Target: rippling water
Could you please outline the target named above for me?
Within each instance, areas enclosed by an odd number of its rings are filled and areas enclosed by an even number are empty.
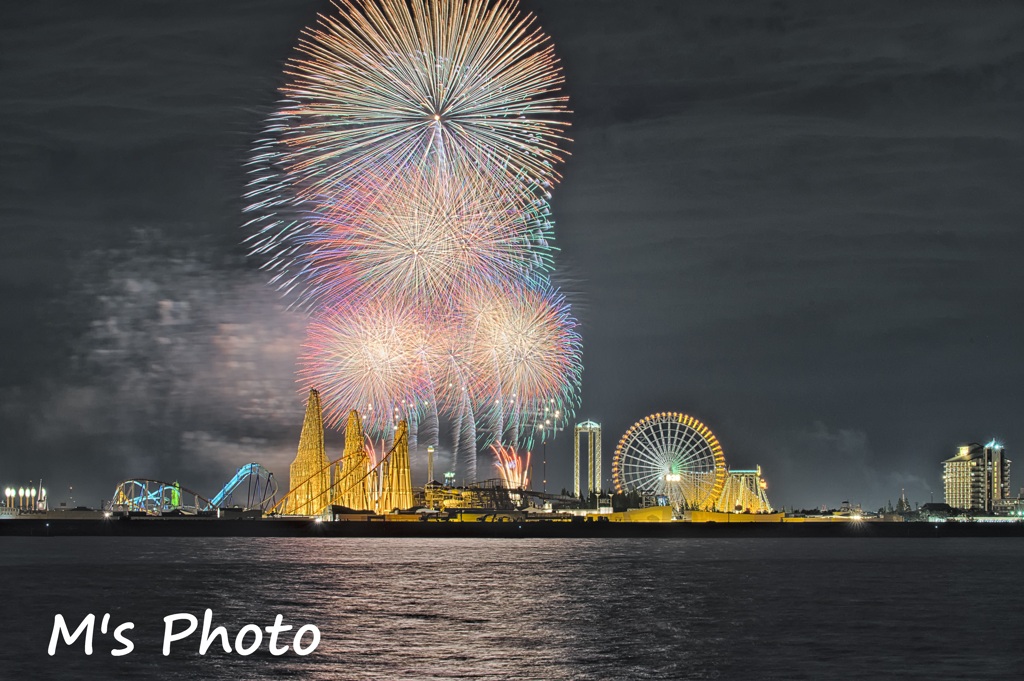
[[[837,539],[663,540],[503,540],[6,538],[2,540],[0,678],[44,679],[157,678],[222,679],[298,678],[303,679],[949,679],[1020,678],[1023,541],[1012,539],[878,540]],[[198,634],[175,645],[170,657],[162,657],[163,616],[183,611],[201,615],[208,606],[232,634],[246,622],[266,626],[281,612],[287,624],[317,624],[324,638],[312,655],[272,657],[265,646],[248,658],[217,651],[198,656]],[[111,636],[97,636],[94,656],[62,645],[51,659],[46,652],[55,613],[62,613],[73,625],[90,612],[136,623],[133,654],[114,659]]]

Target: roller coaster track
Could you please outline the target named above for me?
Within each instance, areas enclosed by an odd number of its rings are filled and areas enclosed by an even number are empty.
[[[111,502],[113,507],[122,507],[129,511],[152,513],[159,513],[178,510],[200,511],[210,508],[210,501],[201,495],[175,482],[171,483],[152,479],[131,479],[120,482],[116,488]]]
[[[277,482],[272,473],[257,463],[248,463],[239,468],[235,475],[213,498],[210,503],[211,508],[221,508],[231,506],[241,506],[247,509],[259,509],[265,511],[276,503],[276,498],[278,490]],[[246,494],[244,504],[234,500],[234,495],[244,490]]]
[[[386,462],[389,462],[392,455],[399,447],[401,438],[406,437],[403,429],[400,436],[396,438],[395,443],[381,459],[361,477],[347,476],[334,480],[330,486],[304,503],[311,503],[315,511],[312,515],[319,515],[323,513],[333,500],[347,494],[362,484],[369,478],[376,475],[378,480]],[[326,471],[330,473],[332,467],[342,462],[343,457],[339,457],[320,470],[297,484],[270,509],[269,513],[285,513],[293,496],[298,494],[310,482]],[[380,509],[353,509],[378,512]]]
[[[112,506],[149,513],[160,513],[178,510],[196,512],[213,510],[234,506],[265,511],[275,504],[278,488],[274,475],[258,463],[248,463],[241,467],[232,478],[211,500],[198,493],[175,482],[171,483],[159,480],[142,478],[125,480],[116,486],[112,500]],[[245,491],[245,499],[234,499],[235,495]]]

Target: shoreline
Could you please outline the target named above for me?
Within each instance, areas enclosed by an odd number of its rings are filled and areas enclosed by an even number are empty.
[[[304,518],[281,518],[254,520],[178,518],[48,519],[19,519],[0,522],[0,537],[60,537],[83,536],[132,537],[287,537],[444,538],[824,538],[943,538],[966,537],[1024,537],[1024,523],[908,522],[771,523],[704,523],[682,522],[660,523],[561,522],[543,521],[501,522],[416,522],[380,520],[349,520],[322,522]]]

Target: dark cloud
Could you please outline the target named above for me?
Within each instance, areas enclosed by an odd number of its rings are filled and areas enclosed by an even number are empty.
[[[630,423],[651,411],[682,409],[709,423],[738,467],[763,464],[776,504],[807,506],[850,499],[877,508],[905,488],[920,502],[939,489],[940,462],[962,441],[1000,437],[1012,451],[1024,438],[1019,422],[1024,370],[1019,354],[1024,157],[1020,122],[1024,109],[1024,10],[1018,3],[756,2],[712,3],[523,0],[555,40],[572,96],[574,145],[553,199],[564,279],[584,323],[585,367],[582,416],[603,422],[607,452]],[[302,406],[290,371],[302,326],[239,256],[243,160],[281,81],[281,66],[302,27],[328,2],[193,2],[6,3],[0,11],[0,210],[6,246],[0,253],[2,467],[20,476],[65,476],[101,495],[122,474],[168,475],[212,486],[237,460],[260,457],[283,471]],[[554,486],[569,485],[571,438],[562,436],[548,446]]]
[[[9,392],[5,421],[28,435],[28,451],[46,451],[50,456],[10,462],[8,468],[45,479],[69,477],[91,492],[94,482],[132,477],[182,480],[192,487],[214,490],[238,465],[255,460],[280,471],[293,457],[304,397],[294,378],[295,356],[304,334],[304,316],[287,310],[259,276],[200,242],[184,243],[151,229],[138,231],[122,247],[85,252],[71,267],[79,289],[69,293],[67,301],[83,322],[58,375],[36,381],[29,392]]]

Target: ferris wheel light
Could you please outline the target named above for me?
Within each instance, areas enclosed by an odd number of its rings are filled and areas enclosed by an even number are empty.
[[[721,447],[711,430],[695,418],[675,412],[658,412],[642,419],[629,428],[619,442],[612,460],[615,488],[621,493],[632,490],[647,494],[658,495],[668,499],[668,504],[678,509],[687,508],[707,509],[713,507],[722,491],[726,476],[725,461]]]

